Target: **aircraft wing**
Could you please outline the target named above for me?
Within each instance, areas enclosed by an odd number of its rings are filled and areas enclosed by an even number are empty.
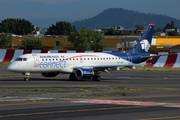
[[[113,65],[109,66],[78,66],[74,67],[74,71],[75,70],[79,68],[84,68],[93,69],[93,71],[102,71],[107,72],[109,70],[119,70],[120,68],[129,67],[130,68],[134,66],[134,64],[132,63],[128,65],[125,66],[123,65],[116,66],[118,65],[111,66]]]

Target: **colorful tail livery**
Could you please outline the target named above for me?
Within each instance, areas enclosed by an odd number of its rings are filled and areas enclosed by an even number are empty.
[[[100,81],[101,79],[100,75],[98,75],[102,72],[106,72],[109,70],[119,70],[119,69],[124,67],[128,67],[132,68],[133,66],[138,65],[138,64],[148,60],[148,59],[153,57],[150,53],[151,42],[154,29],[154,24],[149,24],[149,25],[140,39],[136,47],[131,50],[127,52],[117,52],[105,53],[101,52],[97,53],[39,53],[25,54],[20,56],[7,67],[9,71],[22,73],[25,75],[24,80],[27,81],[29,80],[30,73],[40,73],[45,77],[54,77],[58,75],[60,73],[69,74],[69,79],[71,80],[86,79],[91,79],[94,81]]]
[[[135,53],[150,53],[150,49],[152,40],[152,36],[154,31],[154,26],[156,25],[152,24],[149,24],[149,25],[144,33],[138,42],[137,46],[128,52]]]

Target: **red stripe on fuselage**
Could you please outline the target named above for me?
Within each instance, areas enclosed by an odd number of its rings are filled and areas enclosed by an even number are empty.
[[[73,58],[84,57],[99,57],[95,55],[79,55],[77,56],[73,56],[69,58]]]

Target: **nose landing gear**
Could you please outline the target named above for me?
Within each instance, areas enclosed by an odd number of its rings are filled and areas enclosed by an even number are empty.
[[[21,73],[25,76],[24,81],[29,81],[30,73]]]

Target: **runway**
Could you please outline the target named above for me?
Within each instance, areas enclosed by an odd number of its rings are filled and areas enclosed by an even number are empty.
[[[92,119],[97,120],[107,120],[111,119],[116,120],[122,119],[125,120],[161,120],[180,119],[180,101],[180,79],[179,72],[135,71],[115,71],[108,73],[101,73],[102,79],[100,82],[95,82],[91,80],[87,80],[71,81],[68,79],[68,75],[59,75],[54,78],[45,78],[38,74],[33,74],[28,82],[23,81],[23,75],[16,73],[9,72],[5,69],[0,69],[0,101],[2,101],[0,105],[0,119],[5,120],[25,120],[23,119],[30,120],[36,119],[41,120],[41,119],[46,120],[77,120],[75,119],[84,120],[84,119],[88,120]],[[42,92],[37,93],[30,93],[25,91],[31,88],[41,88],[45,89],[58,88],[58,92],[49,92],[42,94]],[[116,89],[122,89],[120,88],[126,89],[126,95],[124,96]],[[6,89],[14,90],[14,92],[11,91],[7,96]],[[102,96],[95,96],[100,92],[109,96],[103,96],[100,94],[98,94]],[[81,96],[85,94],[95,95],[94,96],[83,97]],[[16,92],[15,89],[23,88],[21,92]],[[70,88],[67,90],[63,90],[59,91],[60,88]],[[47,101],[45,98],[53,98]],[[71,97],[73,96],[78,94],[78,97]],[[78,89],[87,89],[83,91]],[[17,102],[20,101],[25,101],[27,102]],[[106,93],[113,93],[112,95]],[[43,100],[39,98],[43,98]],[[7,103],[3,101],[7,101]],[[29,102],[26,100],[30,100]]]
[[[21,73],[16,73],[10,72],[5,69],[0,69],[0,87],[63,87],[74,86],[76,87],[84,85],[87,86],[123,86],[142,87],[160,87],[175,88],[179,88],[180,81],[180,77],[179,72],[172,72],[144,71],[110,71],[110,73],[101,73],[102,80],[99,82],[95,82],[91,80],[85,80],[71,81],[69,80],[69,76],[64,74],[60,74],[56,77],[52,77],[48,78],[49,77],[44,77],[39,73],[32,73],[30,78],[28,82],[23,81],[24,77]]]

